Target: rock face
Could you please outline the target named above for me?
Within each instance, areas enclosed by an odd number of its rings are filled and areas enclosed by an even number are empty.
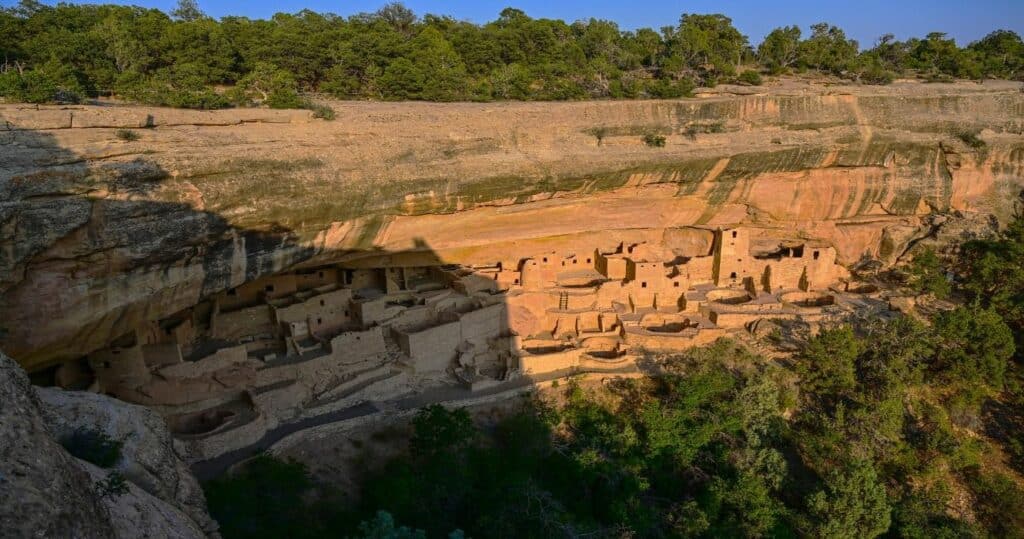
[[[22,369],[12,360],[0,353],[0,520],[3,537],[134,538],[192,538],[217,537],[215,524],[206,512],[202,494],[195,479],[170,448],[170,437],[160,418],[147,409],[130,405],[99,395],[44,390],[40,399]],[[66,452],[56,439],[80,426],[98,427],[113,438],[125,440],[121,460],[115,468],[127,478],[125,494],[103,497],[97,484],[108,479],[109,471],[77,459]]]
[[[133,495],[143,501],[152,497],[184,512],[191,528],[213,532],[217,526],[207,512],[204,495],[198,483],[185,464],[175,453],[171,436],[162,418],[149,408],[130,404],[106,396],[88,392],[66,391],[54,388],[38,388],[37,392],[43,405],[43,414],[48,428],[56,439],[72,434],[78,428],[84,426],[94,427],[112,439],[122,441],[120,460],[113,468],[149,496]]]
[[[302,262],[350,256],[378,248],[396,252],[429,248],[449,263],[490,264],[508,254],[569,245],[625,241],[702,244],[717,227],[759,228],[831,243],[845,265],[867,258],[893,263],[913,241],[934,233],[932,216],[957,212],[1008,217],[1024,182],[1024,96],[1018,83],[903,85],[882,88],[813,86],[787,83],[753,95],[667,101],[475,104],[391,103],[336,103],[337,122],[312,121],[305,115],[242,110],[196,113],[140,107],[0,108],[0,144],[5,157],[0,174],[0,344],[29,370],[39,370],[102,348],[144,321],[157,320],[196,304],[199,299]],[[641,139],[651,132],[667,137],[665,148],[648,148]],[[117,139],[117,128],[135,128],[141,139],[131,142]]]
[[[49,435],[40,412],[40,406],[25,374],[12,360],[0,353],[0,528],[4,537],[71,537],[84,539],[114,537],[115,533],[107,509],[98,499],[89,474]]]
[[[150,494],[134,483],[127,483],[127,491],[115,497],[106,497],[101,501],[110,515],[115,537],[122,539],[200,539],[207,536],[190,517],[174,506]],[[95,482],[103,481],[107,476],[107,472],[86,462],[79,461]]]

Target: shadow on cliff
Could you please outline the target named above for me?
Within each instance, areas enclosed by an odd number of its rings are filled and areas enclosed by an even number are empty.
[[[291,269],[316,257],[317,264],[327,265],[343,257],[398,254],[375,249],[361,251],[324,249],[301,240],[293,230],[271,222],[259,230],[234,226],[226,216],[196,208],[193,201],[171,202],[153,199],[172,175],[152,159],[133,138],[144,138],[148,129],[92,128],[86,156],[71,150],[60,142],[66,134],[87,129],[29,129],[14,124],[0,112],[0,126],[8,125],[0,139],[0,227],[0,347],[30,372],[40,371],[104,347],[113,340],[133,330],[139,322],[158,320],[194,305],[217,293],[265,276]],[[417,252],[416,259],[446,264],[423,240],[417,240],[406,252]],[[96,132],[110,134],[107,140],[96,142]]]

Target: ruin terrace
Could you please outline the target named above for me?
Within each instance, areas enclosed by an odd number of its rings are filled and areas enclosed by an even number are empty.
[[[715,229],[711,250],[702,256],[684,256],[677,251],[645,243],[622,244],[609,251],[588,247],[572,253],[544,252],[473,267],[422,262],[425,257],[392,255],[361,262],[343,262],[271,275],[227,290],[171,317],[151,322],[79,360],[63,363],[52,371],[54,383],[66,388],[87,388],[156,409],[165,416],[180,445],[194,461],[208,460],[251,444],[279,426],[346,410],[363,402],[394,398],[427,388],[460,386],[473,393],[514,379],[630,368],[645,351],[677,351],[705,344],[764,319],[818,320],[840,309],[841,285],[849,277],[832,246],[819,242],[754,240],[746,228]]]

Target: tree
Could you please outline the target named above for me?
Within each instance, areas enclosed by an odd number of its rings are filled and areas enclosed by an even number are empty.
[[[880,483],[874,467],[868,462],[857,460],[844,467],[827,475],[824,488],[811,496],[808,502],[808,508],[813,519],[811,535],[816,537],[843,538],[859,539],[875,537],[885,532],[889,527],[891,519],[891,509],[884,486]]]
[[[670,47],[672,51],[679,54],[687,68],[699,72],[705,72],[711,77],[724,74],[729,75],[735,72],[735,66],[739,64],[743,50],[748,46],[747,38],[732,26],[732,20],[724,15],[718,14],[705,15],[685,14],[681,17],[678,31],[672,36]]]
[[[795,26],[775,28],[765,38],[758,48],[757,56],[760,63],[773,73],[777,73],[785,70],[794,64],[798,59],[801,33],[800,27]]]
[[[1024,216],[1018,213],[999,236],[993,239],[969,241],[963,245],[960,274],[964,289],[971,299],[984,308],[990,308],[997,313],[1011,329],[1017,337],[1017,350],[1024,349]]]
[[[851,68],[858,51],[858,45],[856,41],[847,39],[843,30],[835,26],[824,22],[811,25],[812,35],[800,45],[800,62],[805,66],[826,72],[840,74]]]
[[[823,397],[830,401],[852,395],[857,383],[856,370],[856,360],[863,350],[863,345],[849,325],[844,325],[836,328],[825,328],[808,342],[800,354],[798,368],[802,378],[802,386],[809,394]]]
[[[939,343],[932,369],[953,381],[963,381],[974,384],[983,384],[997,391],[1002,389],[1004,374],[1015,349],[1013,333],[1000,316],[992,310],[972,307],[960,307],[936,316],[934,330]]]
[[[411,35],[413,27],[417,19],[415,13],[400,2],[391,2],[380,8],[375,14],[375,16],[390,26],[398,32],[407,35]]]
[[[189,22],[205,18],[206,16],[201,10],[198,4],[197,0],[178,0],[177,7],[171,11],[171,16],[180,21]]]
[[[236,102],[246,103],[251,102],[265,105],[277,109],[300,108],[303,103],[298,94],[297,83],[290,73],[267,63],[259,63],[249,74],[239,80],[235,88],[234,98]]]
[[[978,41],[969,45],[968,49],[979,54],[983,75],[987,76],[1020,80],[1024,75],[1024,43],[1017,33],[1007,30],[996,30]]]
[[[453,101],[465,95],[466,79],[466,69],[460,57],[453,47],[436,28],[427,27],[411,42],[412,52],[410,59],[421,74],[422,80],[419,94],[421,98],[433,101]]]
[[[417,99],[421,97],[424,85],[424,72],[410,60],[406,58],[398,58],[391,62],[384,71],[379,80],[379,87],[382,98],[389,99]]]

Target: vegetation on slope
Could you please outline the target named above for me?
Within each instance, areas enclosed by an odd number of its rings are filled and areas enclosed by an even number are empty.
[[[204,15],[194,0],[183,0],[171,14],[133,6],[59,4],[53,8],[34,0],[22,0],[17,6],[0,9],[0,97],[19,102],[75,101],[87,96],[112,95],[138,102],[188,108],[216,108],[257,103],[286,109],[305,105],[299,93],[314,91],[344,99],[495,100],[553,100],[599,98],[672,98],[686,95],[696,86],[728,81],[760,85],[759,71],[769,73],[814,70],[872,84],[887,83],[896,75],[914,72],[929,80],[960,78],[1021,78],[1024,74],[1024,44],[1015,32],[999,30],[963,48],[940,32],[902,42],[883,35],[873,47],[864,51],[838,27],[825,23],[813,25],[806,39],[798,26],[777,28],[755,48],[724,14],[683,14],[676,25],[625,32],[610,20],[584,19],[570,24],[560,20],[534,19],[515,8],[504,9],[495,21],[479,25],[440,15],[417,16],[399,3],[389,4],[374,13],[345,17],[306,10],[293,14],[279,13],[266,21],[232,16],[216,20]]]

